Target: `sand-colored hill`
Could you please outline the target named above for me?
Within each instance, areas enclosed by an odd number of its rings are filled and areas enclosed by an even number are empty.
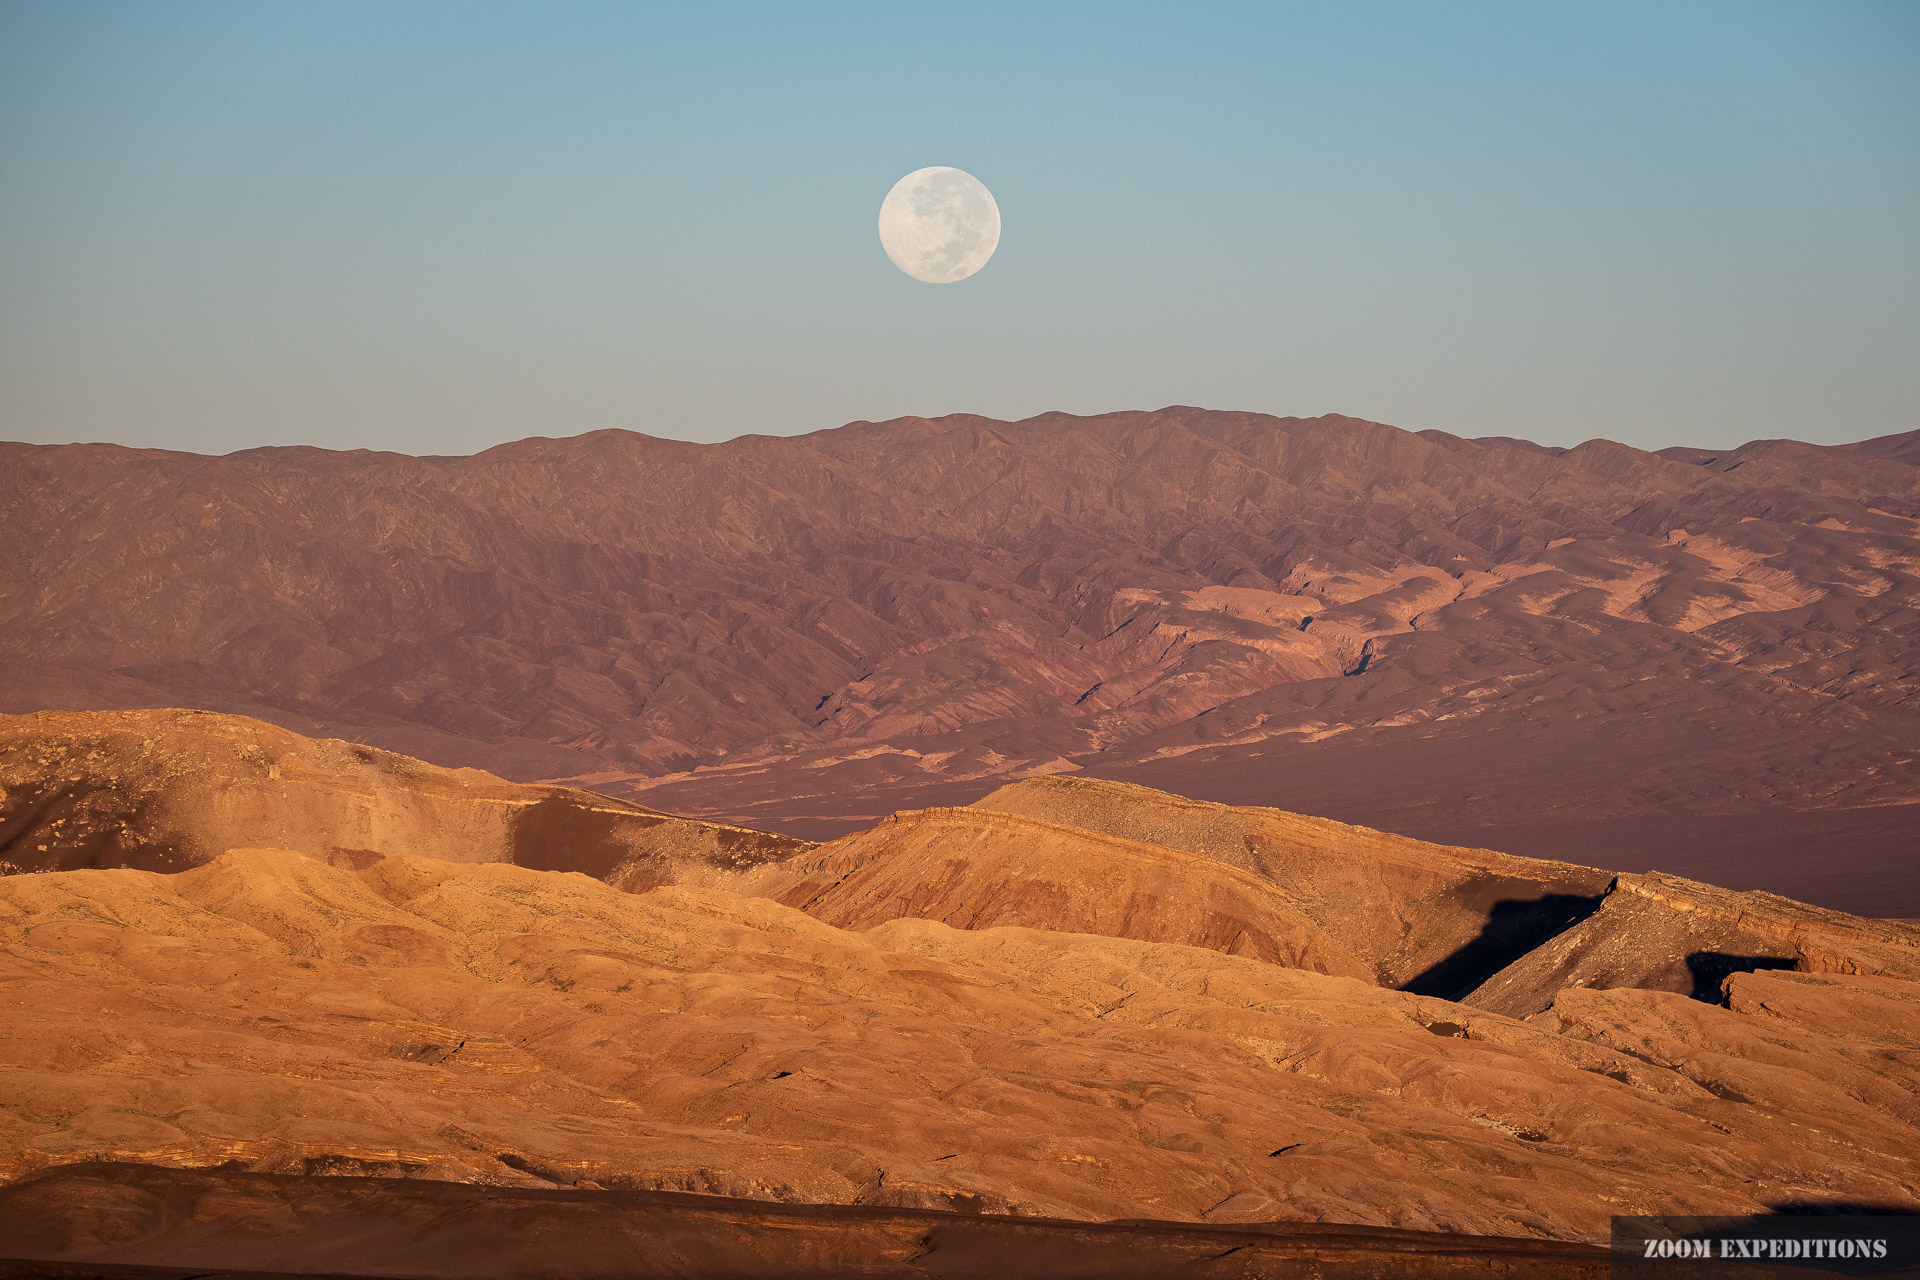
[[[898,813],[870,830],[719,881],[735,891],[774,899],[841,928],[863,929],[901,918],[931,919],[966,930],[1006,925],[1202,947],[1277,964],[1372,981],[1372,970],[1324,930],[1298,903],[1265,879],[1177,850],[979,808]]]
[[[1074,770],[1217,800],[1319,814],[1437,840],[1788,893],[1852,911],[1920,915],[1920,889],[1906,873],[1920,792],[1915,716],[1920,713],[1920,483],[1912,435],[1842,449],[1766,440],[1728,451],[1643,451],[1600,440],[1567,449],[1396,428],[1337,416],[1301,419],[1181,408],[1005,423],[960,414],[702,445],[617,432],[515,442],[466,459],[265,448],[217,458],[119,447],[0,445],[0,710],[183,705],[235,712],[521,779],[568,779],[661,809],[815,836],[846,834],[899,809],[955,806],[1033,772]],[[1813,840],[1830,849],[1816,870],[1803,854]]]
[[[1141,786],[1054,775],[1009,785],[974,803],[975,809],[1019,815],[1182,851],[1243,871],[1277,889],[1381,984],[1454,999],[1598,906],[1614,876],[1594,868],[1437,845],[1329,820],[1272,810],[1199,802]]]
[[[0,877],[0,982],[17,1010],[0,1034],[0,1175],[96,1158],[293,1173],[362,1173],[525,1185],[684,1190],[771,1200],[1207,1222],[1326,1221],[1493,1235],[1601,1239],[1611,1213],[1732,1212],[1836,1200],[1918,1206],[1920,1131],[1910,1056],[1920,1036],[1915,984],[1846,974],[1738,973],[1727,979],[1730,1008],[1653,990],[1569,991],[1533,1022],[1197,947],[1017,928],[958,930],[922,919],[845,932],[767,899],[679,886],[627,894],[586,876],[395,856],[354,871],[293,852],[249,850],[176,874],[89,870]]]
[[[475,769],[445,769],[361,744],[311,739],[250,718],[183,710],[0,715],[0,861],[13,871],[130,867],[169,871],[193,867],[235,847],[288,847],[330,862],[358,866],[400,852],[461,862],[510,862],[533,868],[581,872],[638,888],[670,878],[685,864],[740,866],[807,848],[805,842],[719,823],[685,820],[573,788],[514,784]]]
[[[1430,844],[1321,818],[1200,802],[1134,785],[1057,775],[1008,785],[968,808],[908,812],[824,846],[729,825],[682,819],[575,789],[510,783],[473,769],[448,770],[358,744],[306,738],[245,717],[177,710],[0,716],[0,861],[13,870],[95,868],[185,869],[235,847],[284,847],[351,868],[394,853],[582,872],[634,891],[682,880],[777,899],[838,927],[865,928],[897,918],[927,918],[970,929],[1009,925],[1198,946],[1528,1015],[1569,985],[1649,987],[1715,998],[1725,973],[1762,966],[1918,977],[1915,930],[1666,876],[1615,876],[1591,868]]]
[[[1063,831],[1085,830],[1147,842],[1241,869],[1271,887],[1344,953],[1359,959],[1380,984],[1522,1017],[1544,1011],[1565,988],[1642,988],[1719,1001],[1728,974],[1769,968],[1920,979],[1920,930],[1905,922],[1855,917],[1762,892],[1738,892],[1662,873],[1614,876],[1594,868],[1440,845],[1277,810],[1204,803],[1134,785],[1072,777],[1044,777],[1009,785],[975,803],[974,809],[1040,818]],[[881,829],[815,850],[807,859],[829,860],[843,846],[871,847]],[[1037,835],[1012,862],[1039,860],[1045,842]],[[772,883],[800,864],[797,860],[755,872]],[[1057,856],[1071,863],[1076,856],[1062,846]],[[821,902],[846,894],[838,885]]]

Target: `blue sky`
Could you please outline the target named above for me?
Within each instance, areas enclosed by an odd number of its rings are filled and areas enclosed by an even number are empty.
[[[1331,411],[1472,435],[1717,446],[1773,435],[1834,442],[1920,427],[1920,5],[1908,3],[828,5],[0,1],[0,438],[95,439],[217,452],[278,442],[466,453],[509,439],[617,426],[688,439],[812,430],[855,419],[968,411],[1003,417],[1186,404],[1309,415]],[[991,188],[1005,218],[999,253],[981,273],[955,285],[921,285],[887,262],[873,225],[881,198],[900,175],[929,164],[966,168]]]

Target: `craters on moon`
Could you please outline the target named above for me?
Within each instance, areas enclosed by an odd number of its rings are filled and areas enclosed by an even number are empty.
[[[937,166],[920,169],[901,178],[884,198],[879,217],[879,235],[886,253],[898,268],[919,281],[940,284],[956,282],[977,273],[996,252],[1002,224],[998,207],[987,188],[972,175],[954,168]]]

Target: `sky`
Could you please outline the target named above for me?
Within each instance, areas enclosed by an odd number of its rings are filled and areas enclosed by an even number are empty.
[[[1179,404],[1306,416],[1332,412],[1460,434],[1716,447],[1777,435],[1831,443],[1920,428],[1920,5],[1907,0],[1496,3],[765,5],[397,0],[0,0],[0,439],[97,440],[216,453],[278,443],[463,455],[512,439],[617,427],[703,442],[909,415],[1091,413]],[[880,201],[900,176],[932,164],[966,169],[989,187],[1004,219],[999,251],[969,280],[929,286],[892,266],[875,231]]]

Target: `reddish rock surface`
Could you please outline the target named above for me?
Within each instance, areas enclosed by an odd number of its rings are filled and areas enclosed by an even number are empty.
[[[239,712],[520,779],[565,779],[671,810],[819,837],[869,825],[894,809],[965,805],[1010,779],[1066,770],[1139,782],[1188,795],[1320,814],[1435,839],[1641,872],[1652,868],[1889,916],[1920,916],[1912,860],[1920,786],[1919,476],[1913,434],[1832,449],[1788,441],[1650,453],[1599,440],[1565,450],[1364,423],[1173,409],[1093,418],[914,419],[702,446],[615,432],[507,445],[467,459],[273,448],[215,458],[103,446],[0,446],[0,708],[186,706]]]

